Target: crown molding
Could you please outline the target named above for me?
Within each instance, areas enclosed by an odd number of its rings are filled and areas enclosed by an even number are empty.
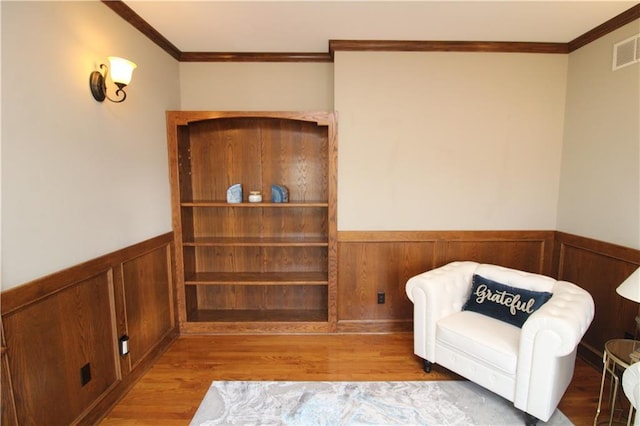
[[[564,54],[568,53],[568,48],[566,43],[509,42],[456,41],[422,41],[356,40],[329,40],[329,51],[332,58],[336,51],[382,51],[427,52],[437,51],[438,52],[504,52],[512,53],[516,52],[521,53],[553,53]]]
[[[586,45],[623,26],[640,18],[640,4],[637,4],[624,12],[598,26],[568,43],[569,52],[572,52]]]
[[[284,53],[244,52],[181,52],[179,59],[180,62],[333,62],[332,56],[328,53]]]
[[[328,53],[280,52],[182,52],[140,16],[121,0],[100,0],[108,7],[174,58],[180,62],[333,62],[335,51],[394,51],[417,52],[492,52],[515,53],[544,53],[567,54],[635,20],[640,18],[640,4],[633,7],[567,43],[515,42],[459,41],[405,41],[383,40],[329,40]]]
[[[121,0],[101,0],[105,5],[138,30],[175,59],[180,60],[181,51],[147,22]]]

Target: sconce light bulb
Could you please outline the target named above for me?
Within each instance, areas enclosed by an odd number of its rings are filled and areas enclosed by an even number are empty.
[[[128,60],[123,58],[110,56],[108,58],[110,65],[110,73],[112,81],[120,87],[121,84],[123,87],[129,84],[131,80],[133,71],[137,66],[136,64]]]

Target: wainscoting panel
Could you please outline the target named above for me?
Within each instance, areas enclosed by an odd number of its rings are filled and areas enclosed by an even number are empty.
[[[173,328],[175,323],[174,318],[171,264],[169,249],[166,245],[122,264],[123,285],[125,298],[127,328],[130,336],[129,345],[130,354],[127,358],[134,369],[148,354]]]
[[[408,330],[412,330],[412,313],[413,306],[405,294],[404,286],[409,277],[433,268],[434,242],[355,242],[339,243],[338,256],[338,331],[360,331],[374,327],[375,331]],[[380,305],[377,300],[378,293],[384,293],[385,303]]]
[[[3,365],[2,402],[15,400],[15,415],[3,408],[3,424],[35,425],[40,424],[64,425],[77,423],[94,424],[115,404],[177,335],[173,308],[172,271],[170,259],[172,237],[169,233],[123,249],[9,290],[2,293]],[[129,355],[121,356],[119,352],[119,337],[129,335],[132,350]]]
[[[615,338],[631,338],[635,333],[635,316],[640,314],[639,305],[618,295],[616,291],[617,286],[636,269],[640,266],[640,251],[569,234],[558,232],[557,237],[559,248],[559,258],[558,279],[574,282],[591,293],[596,305],[594,321],[584,337],[582,354],[592,362],[600,362],[606,341]]]
[[[19,424],[39,424],[46,418],[56,419],[57,424],[69,424],[77,418],[96,400],[102,397],[120,379],[120,370],[117,361],[117,350],[113,317],[112,279],[108,270],[95,276],[76,283],[57,293],[4,316],[3,323],[6,337],[7,353],[10,372],[38,372],[13,377],[13,386]],[[82,384],[82,371],[85,366],[88,383]]]
[[[554,231],[347,231],[340,231],[338,235],[338,332],[366,332],[411,331],[413,306],[405,294],[404,288],[407,280],[412,276],[456,260],[470,260],[485,263],[491,263],[533,272],[551,275],[553,267]],[[378,304],[376,295],[381,292],[385,292],[385,304]]]
[[[0,367],[0,383],[2,383],[2,390],[0,393],[0,407],[1,413],[0,420],[0,424],[5,425],[13,425],[17,423],[15,400],[11,391],[4,391],[7,389],[12,389],[11,380],[6,353],[6,348],[4,338],[2,338],[1,362]]]
[[[473,260],[482,263],[494,264],[536,273],[542,273],[549,272],[546,267],[544,250],[551,244],[545,244],[545,240],[520,240],[500,241],[490,240],[486,241],[478,240],[467,240],[465,241],[446,241],[441,243],[442,251],[439,264],[444,264],[458,260]]]

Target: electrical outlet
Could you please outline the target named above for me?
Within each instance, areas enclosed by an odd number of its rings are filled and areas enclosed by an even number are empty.
[[[86,363],[80,370],[81,378],[81,385],[83,386],[87,384],[91,379],[91,372],[90,363]]]
[[[119,352],[121,356],[127,355],[129,352],[129,338],[127,335],[123,335],[119,340]]]
[[[378,292],[377,295],[377,303],[380,304],[384,304],[385,302],[385,293],[383,292]]]

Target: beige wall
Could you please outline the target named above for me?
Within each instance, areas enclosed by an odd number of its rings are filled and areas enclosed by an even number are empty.
[[[337,52],[335,62],[335,105],[340,115],[339,176],[339,230],[400,230],[555,229],[562,140],[567,59],[565,55],[482,53]]]
[[[178,63],[99,2],[1,2],[2,36],[2,180],[1,289],[5,289],[171,230],[164,111],[170,109],[259,110],[337,110],[339,115],[339,226],[340,230],[431,229],[556,229],[638,248],[640,205],[639,64],[611,74],[611,44],[639,31],[637,22],[568,55],[459,53],[337,52],[335,64],[265,63]],[[96,103],[89,94],[88,75],[110,54],[126,56],[139,64],[124,104]]]
[[[294,111],[333,110],[333,63],[180,63],[180,87],[183,110],[273,110]]]
[[[614,44],[640,32],[640,21],[635,21],[570,54],[562,168],[558,215],[558,230],[640,249],[640,64],[635,64],[612,72],[612,50]]]
[[[6,289],[50,273],[171,230],[170,204],[164,110],[179,108],[179,71],[177,62],[100,2],[1,2],[2,16],[2,289]],[[91,96],[88,85],[89,74],[109,55],[124,56],[139,64],[128,91],[129,98],[122,104],[98,103]]]

